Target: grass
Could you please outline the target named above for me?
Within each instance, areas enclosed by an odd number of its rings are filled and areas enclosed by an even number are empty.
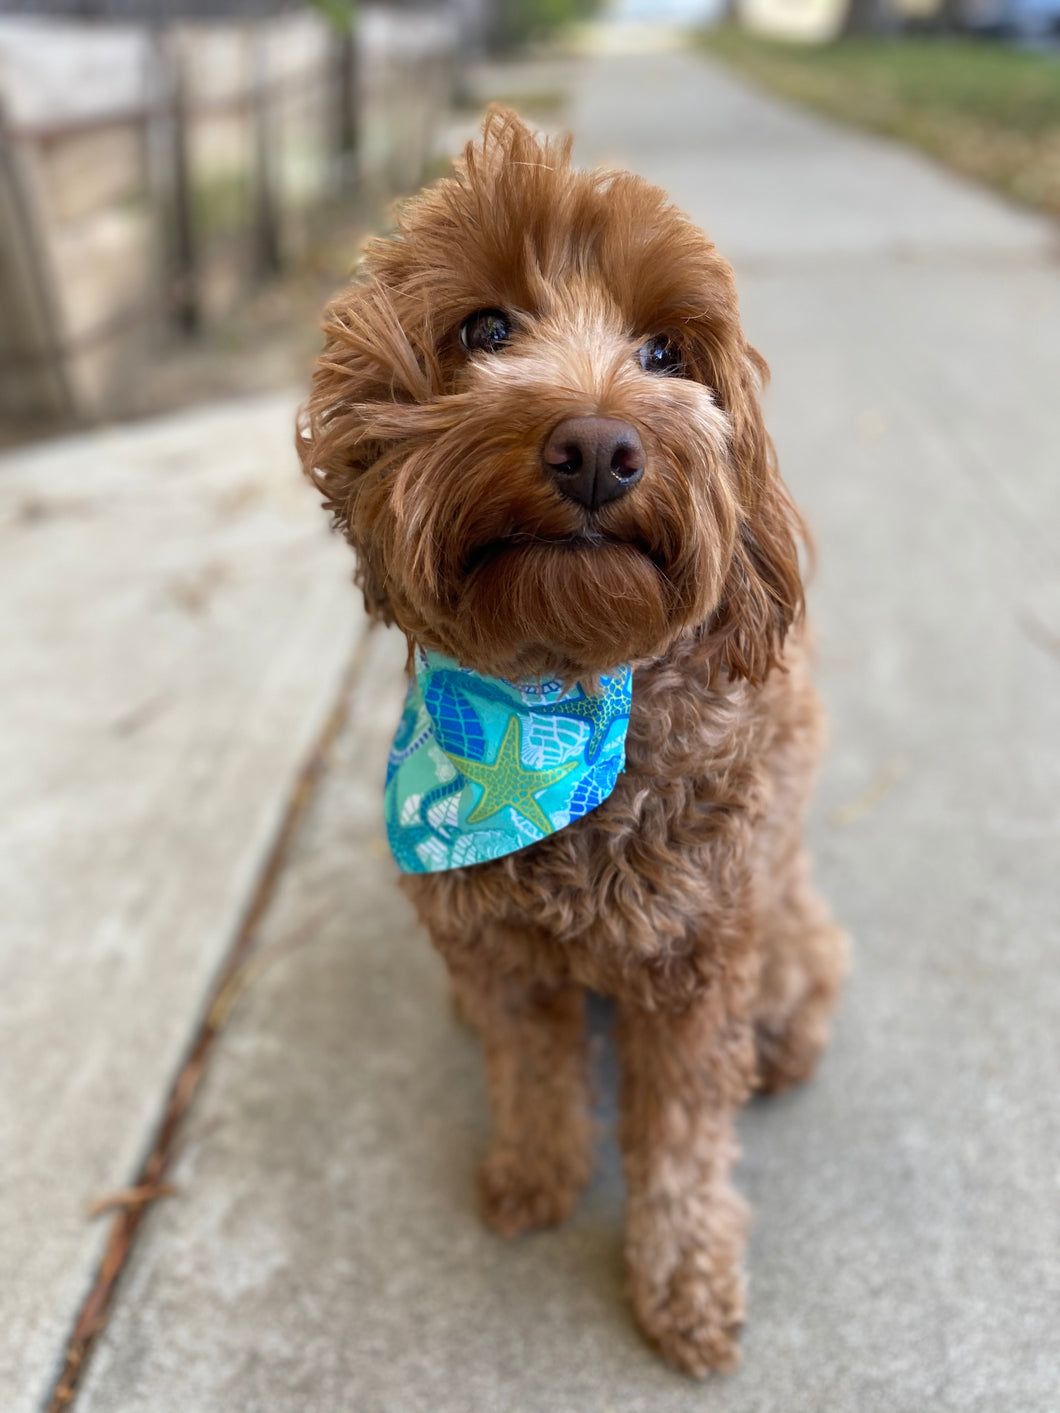
[[[1060,218],[1060,62],[1046,55],[1016,50],[985,41],[957,37],[852,38],[821,46],[800,46],[761,40],[731,28],[721,28],[702,35],[703,49],[779,94],[846,122],[908,142],[963,174],[985,182],[1021,202]]]

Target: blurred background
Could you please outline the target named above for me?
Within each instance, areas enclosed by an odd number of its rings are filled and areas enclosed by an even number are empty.
[[[1058,1413],[1059,1204],[1060,1016],[1060,0],[316,0],[0,0],[0,1408],[5,1413],[701,1413]],[[666,1370],[637,1335],[622,1296],[622,1175],[613,1133],[615,1083],[606,1016],[594,1012],[601,1134],[599,1172],[564,1228],[505,1247],[478,1222],[474,1174],[490,1134],[477,1045],[451,1015],[444,973],[398,889],[381,822],[382,774],[404,694],[404,640],[367,627],[350,564],[296,465],[293,422],[319,343],[319,312],[399,200],[447,168],[494,99],[513,105],[539,129],[574,131],[576,161],[629,167],[665,187],[734,264],[746,333],[772,366],[766,421],[819,548],[810,601],[832,738],[809,828],[820,883],[854,940],[854,967],[821,1075],[802,1092],[745,1109],[738,1180],[755,1210],[744,1370],[701,1389]]]
[[[0,413],[11,430],[138,414],[192,398],[304,377],[321,300],[346,274],[363,232],[381,220],[387,201],[436,172],[454,110],[468,106],[467,68],[485,55],[508,53],[592,8],[587,0],[453,0],[356,6],[347,0],[294,4],[273,0],[44,2],[0,10],[0,329]]]
[[[74,423],[147,413],[204,396],[303,379],[313,344],[314,312],[346,272],[360,236],[383,221],[387,200],[417,187],[450,151],[454,116],[477,111],[492,89],[505,97],[504,61],[546,43],[576,52],[592,41],[583,24],[600,8],[596,0],[446,0],[442,3],[282,3],[278,0],[3,0],[0,15],[0,413],[5,441]],[[783,94],[919,145],[951,165],[1055,214],[1060,214],[1060,91],[1057,79],[1060,0],[617,0],[605,14],[616,34],[647,26],[700,26],[704,48]],[[521,94],[540,121],[562,122],[563,92]]]

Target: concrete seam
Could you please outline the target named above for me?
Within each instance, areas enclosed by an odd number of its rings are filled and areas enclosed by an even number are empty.
[[[186,1053],[168,1092],[162,1114],[139,1174],[132,1185],[101,1205],[118,1205],[95,1277],[81,1306],[65,1351],[61,1371],[44,1405],[45,1413],[68,1413],[75,1399],[94,1344],[105,1328],[117,1286],[145,1213],[154,1201],[173,1192],[164,1179],[176,1153],[176,1140],[182,1123],[205,1072],[208,1057],[232,1010],[226,1000],[253,947],[287,862],[290,849],[309,804],[326,771],[335,742],[349,715],[355,687],[366,661],[374,627],[369,624],[353,647],[329,712],[297,774],[222,963],[195,1027]]]

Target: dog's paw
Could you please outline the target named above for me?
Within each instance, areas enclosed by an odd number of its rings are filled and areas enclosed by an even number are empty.
[[[781,1033],[759,1024],[756,1028],[756,1061],[755,1090],[763,1094],[780,1094],[807,1082],[812,1078],[827,1042],[827,1028],[823,1025],[818,1031],[803,1025],[794,1025]]]
[[[835,992],[822,988],[812,992],[780,1022],[759,1019],[755,1026],[756,1064],[755,1088],[760,1093],[779,1094],[810,1080],[827,1045]]]
[[[829,1039],[830,1023],[839,985],[846,969],[848,940],[841,930],[828,924],[808,933],[799,944],[805,955],[766,975],[771,985],[764,984],[755,1025],[757,1073],[754,1087],[760,1092],[776,1095],[811,1079]]]
[[[695,1253],[683,1259],[667,1280],[661,1284],[632,1275],[632,1294],[635,1313],[642,1330],[656,1344],[665,1359],[681,1371],[700,1378],[712,1372],[730,1372],[740,1364],[739,1334],[746,1316],[742,1276],[739,1270],[712,1279],[702,1260]]]
[[[571,1213],[588,1175],[538,1161],[529,1163],[519,1155],[508,1150],[495,1150],[483,1164],[479,1177],[479,1194],[484,1221],[502,1236],[511,1237],[524,1232],[558,1225]]]

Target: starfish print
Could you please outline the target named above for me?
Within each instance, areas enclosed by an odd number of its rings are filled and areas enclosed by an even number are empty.
[[[468,823],[476,824],[500,812],[509,805],[547,835],[554,828],[535,796],[562,779],[577,767],[576,760],[550,770],[526,770],[522,764],[519,718],[513,716],[509,721],[495,760],[492,764],[451,755],[450,758],[466,778],[482,787],[483,795],[468,817]]]
[[[580,696],[551,703],[534,705],[535,714],[545,714],[582,720],[591,724],[591,734],[585,753],[586,763],[595,762],[613,721],[629,717],[630,705],[629,693],[623,677],[616,676],[608,678],[600,696],[589,696],[579,687]]]

